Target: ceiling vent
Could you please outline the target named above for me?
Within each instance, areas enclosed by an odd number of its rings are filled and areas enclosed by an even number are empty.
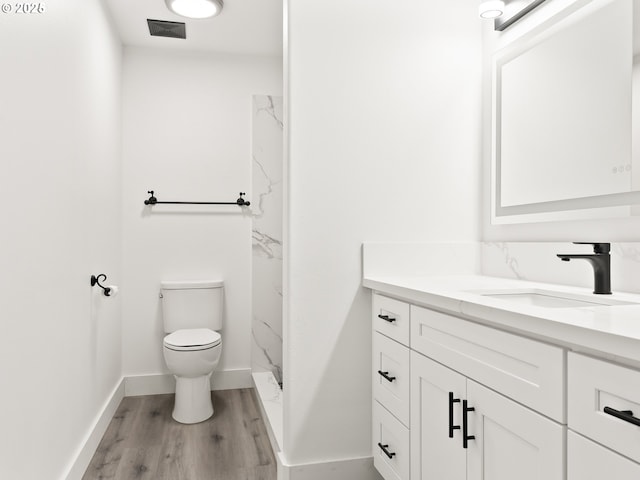
[[[150,35],[155,36],[175,38],[186,39],[186,30],[185,23],[147,19]]]

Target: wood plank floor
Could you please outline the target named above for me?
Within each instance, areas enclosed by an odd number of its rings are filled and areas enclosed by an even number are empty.
[[[125,397],[118,408],[82,480],[131,480],[276,480],[276,465],[265,428],[251,389],[238,390],[213,391],[212,396],[215,413],[209,420],[198,424],[188,425],[176,423],[171,416],[174,394],[131,397]]]

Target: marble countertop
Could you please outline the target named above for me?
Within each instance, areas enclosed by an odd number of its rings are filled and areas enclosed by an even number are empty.
[[[453,276],[371,276],[363,278],[363,285],[379,293],[397,298],[419,306],[431,308],[505,330],[559,345],[577,351],[601,356],[640,368],[640,295],[635,294],[617,293],[610,295],[594,295],[590,289],[478,275],[457,275]],[[602,300],[638,303],[607,306],[601,305],[556,308],[522,304],[480,294],[494,291],[534,289],[592,298],[597,302]]]

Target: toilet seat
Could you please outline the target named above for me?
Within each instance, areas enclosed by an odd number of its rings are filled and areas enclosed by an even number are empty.
[[[166,348],[177,351],[193,351],[209,349],[221,344],[221,335],[217,332],[204,328],[198,329],[184,329],[178,330],[170,334],[165,337],[163,343]]]

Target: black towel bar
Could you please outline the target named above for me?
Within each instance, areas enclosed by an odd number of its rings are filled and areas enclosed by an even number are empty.
[[[243,197],[246,193],[240,192],[239,197],[235,202],[198,202],[176,201],[159,201],[154,195],[154,191],[148,191],[151,197],[144,201],[144,205],[168,204],[182,204],[205,205],[231,205],[246,206],[250,206],[250,202],[245,200]]]

